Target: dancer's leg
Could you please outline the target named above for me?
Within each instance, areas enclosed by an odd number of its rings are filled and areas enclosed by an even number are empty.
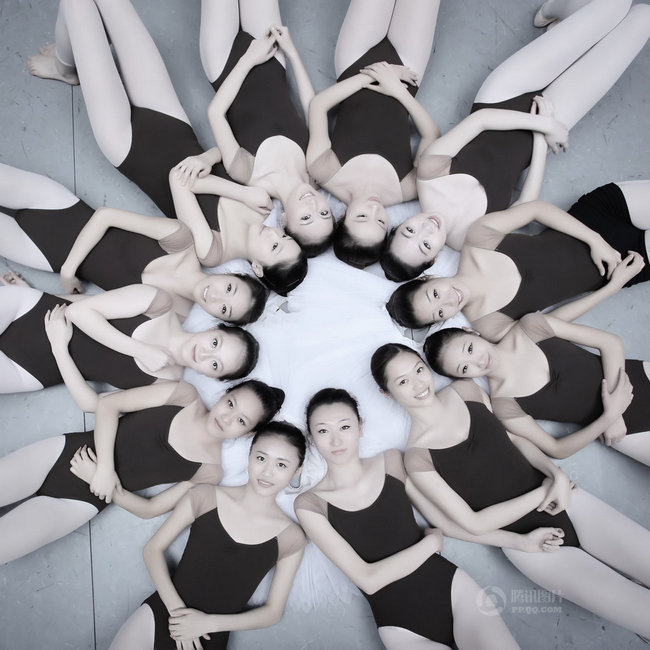
[[[380,639],[387,650],[449,650],[449,646],[428,639],[407,629],[394,626],[383,626],[378,628]]]
[[[616,450],[646,465],[650,466],[650,431],[636,433],[631,435],[627,435],[619,442],[613,445]]]
[[[477,93],[475,101],[482,103],[493,103],[500,102],[527,92],[544,89],[590,48],[601,39],[623,19],[629,10],[631,0],[594,0],[574,13],[552,30],[545,33],[515,53],[498,66],[486,79]]]
[[[34,494],[40,487],[62,452],[65,442],[65,437],[60,435],[39,441],[21,448],[0,459],[0,506],[4,506],[26,498]]]
[[[626,578],[613,569],[608,564],[647,584],[650,578],[647,550],[650,546],[650,532],[593,496],[581,490],[573,496],[572,503],[568,511],[584,550],[570,547],[562,548],[558,552],[529,554],[518,551],[503,549],[507,556],[526,576],[543,587],[562,596],[599,615],[644,636],[650,635],[650,621],[646,613],[650,610],[650,590]]]
[[[0,565],[23,556],[74,531],[97,514],[97,508],[89,503],[67,499],[61,499],[44,496],[37,496],[23,502],[0,518]]]
[[[543,19],[559,21],[564,19],[575,12],[579,9],[588,4],[591,0],[547,0],[542,6],[538,13]]]
[[[132,650],[136,648],[139,650],[153,650],[155,635],[155,620],[151,608],[146,604],[140,606],[123,624],[109,647],[109,650]]]
[[[351,0],[338,36],[335,53],[335,71],[337,77],[353,63],[372,47],[378,43],[387,35],[396,0]]]
[[[207,78],[212,83],[220,76],[227,61],[235,38],[239,30],[239,0],[201,0],[201,13],[199,46],[202,65]]]
[[[556,118],[570,129],[606,94],[645,45],[650,35],[650,5],[640,4],[632,7],[624,19],[590,50],[544,90],[544,95],[553,102]]]
[[[484,593],[479,585],[464,571],[457,569],[452,584],[452,605],[454,620],[454,636],[459,650],[491,650],[496,647],[502,650],[517,650],[519,646],[506,626],[491,600]]]
[[[263,38],[268,34],[270,25],[282,25],[282,20],[278,4],[278,0],[240,0],[240,17],[242,29],[256,38]],[[286,62],[284,54],[280,50],[274,55],[286,68]]]
[[[124,85],[131,103],[139,107],[152,109],[176,118],[189,124],[189,120],[177,96],[162,58],[151,36],[129,0],[95,0],[117,56]]]
[[[6,165],[0,163],[0,205],[13,209],[31,208],[36,209],[51,209],[56,210],[68,207],[76,203],[79,199],[66,188],[50,178]],[[41,270],[52,271],[50,264],[40,250],[11,216],[0,212],[0,255],[24,265]]]
[[[634,180],[630,181],[623,181],[615,183],[621,190],[626,201],[632,224],[641,229],[647,230],[650,229],[650,180]]]
[[[405,64],[417,73],[418,79],[422,80],[432,50],[435,30],[440,0],[397,0],[387,35]]]
[[[28,287],[0,286],[0,335],[14,321],[34,307],[41,297],[42,292]],[[33,376],[14,362],[2,352],[0,352],[0,393],[8,393],[34,391],[42,389],[43,385]]]

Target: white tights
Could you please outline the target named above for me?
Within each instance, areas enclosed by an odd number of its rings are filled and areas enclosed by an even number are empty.
[[[349,7],[340,30],[335,52],[335,69],[337,77],[361,56],[387,36],[397,51],[404,64],[416,72],[420,81],[423,76],[431,53],[440,0],[351,0]]]
[[[631,0],[592,0],[586,4],[582,2],[557,2],[565,8],[566,18],[551,30],[542,35],[508,58],[489,75],[477,93],[475,102],[488,103],[500,102],[527,92],[544,89],[544,95],[553,101],[556,118],[571,128],[608,91],[645,44],[650,34],[650,6],[642,4],[630,8]]]
[[[55,463],[63,448],[65,440],[63,436],[57,436],[31,444],[0,459],[0,505],[4,506],[23,499],[27,499],[0,518],[0,565],[12,561],[72,532],[92,518],[97,512],[97,508],[90,504],[69,499],[62,499],[43,496],[28,498],[36,492]]]
[[[121,627],[109,647],[109,650],[153,650],[155,637],[155,620],[151,608],[146,604],[140,606],[125,622]]]
[[[568,512],[580,540],[582,548],[565,547],[553,553],[533,553],[504,549],[505,554],[517,568],[535,583],[615,623],[644,636],[650,636],[650,590],[621,575],[618,570],[646,585],[650,585],[650,563],[647,558],[650,545],[650,532],[635,522],[585,491],[579,489],[573,496]]]
[[[107,159],[115,166],[119,166],[128,154],[131,144],[130,104],[158,111],[190,123],[177,97],[163,61],[151,37],[129,0],[61,0],[56,30],[57,55],[64,64],[74,61],[95,139]],[[121,75],[114,62],[106,33],[107,31],[118,59]]]
[[[457,568],[452,583],[451,594],[453,618],[453,631],[457,647],[461,650],[492,650],[497,647],[501,650],[515,650],[519,647],[490,599],[486,597],[478,584],[463,570]],[[432,641],[406,629],[392,626],[379,627],[379,636],[388,650],[439,650],[448,649],[447,645]],[[421,607],[426,604],[418,602],[417,606]]]
[[[219,77],[227,61],[234,40],[240,27],[255,38],[262,38],[266,36],[271,25],[281,25],[282,21],[277,0],[201,0],[200,51],[201,61],[208,80],[212,83]],[[286,66],[284,55],[280,52],[275,57]]]

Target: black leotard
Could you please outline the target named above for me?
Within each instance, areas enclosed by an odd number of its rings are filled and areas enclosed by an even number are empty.
[[[115,469],[124,488],[131,492],[162,484],[191,480],[201,469],[201,481],[217,483],[223,478],[220,466],[191,461],[184,458],[168,444],[168,436],[172,421],[183,407],[172,405],[165,405],[125,414],[119,420],[114,451]],[[94,450],[94,431],[65,434],[65,447],[36,494],[46,496],[84,501],[102,510],[107,504],[90,492],[88,484],[70,472],[70,461],[79,447],[86,445]]]
[[[254,156],[261,142],[272,136],[281,135],[295,142],[306,152],[308,138],[308,131],[304,120],[300,116],[292,100],[284,66],[273,57],[262,64],[254,67],[246,77],[236,97],[227,111],[227,118],[234,135],[241,147]],[[240,31],[234,40],[229,57],[221,74],[212,84],[216,92],[247,49],[254,37],[246,32]]]
[[[361,510],[349,511],[338,508],[310,492],[299,496],[295,503],[295,507],[319,512],[325,516],[334,528],[354,549],[365,562],[373,562],[386,558],[417,543],[422,537],[422,533],[414,518],[412,508],[401,479],[387,473],[381,493],[371,505]],[[384,587],[374,594],[365,594],[373,612],[377,626],[395,626],[407,629],[434,641],[451,646],[454,642],[451,597],[451,586],[456,566],[436,553],[411,574]],[[385,459],[398,452],[385,452]]]
[[[246,544],[235,541],[223,527],[217,507],[216,490],[213,486],[200,485],[190,491],[194,519],[183,555],[173,575],[173,583],[186,606],[206,613],[233,614],[244,610],[248,601],[262,579],[278,560],[299,550],[304,545],[305,540],[298,527],[292,524],[279,535],[259,544]],[[155,621],[155,650],[175,650],[176,645],[169,635],[168,620],[170,616],[157,591],[144,601],[153,610]],[[211,640],[201,640],[204,650],[226,650],[230,632],[210,633]]]
[[[518,325],[540,348],[546,356],[550,373],[550,381],[535,393],[521,397],[492,399],[495,412],[501,419],[527,414],[536,419],[575,423],[585,426],[602,415],[601,384],[604,375],[600,356],[566,340],[555,337],[552,330],[547,324],[542,314],[530,314],[522,319]],[[650,383],[640,360],[626,359],[625,369],[634,388],[633,401],[623,415],[628,434],[650,430]]]
[[[142,273],[149,263],[165,254],[164,240],[158,241],[144,235],[116,228],[109,228],[102,238],[88,254],[79,267],[77,274],[80,279],[93,282],[103,289],[108,290],[142,282]],[[80,200],[70,207],[56,210],[47,210],[25,209],[18,211],[15,216],[16,222],[44,255],[55,272],[59,272],[79,233],[94,213],[91,207]]]
[[[545,476],[531,465],[511,441],[503,425],[481,400],[478,388],[474,383],[456,382],[452,386],[465,402],[471,419],[467,438],[454,446],[438,449],[408,448],[405,457],[405,464],[408,472],[437,471],[453,490],[475,511],[515,498],[540,486]],[[566,512],[553,515],[533,510],[503,529],[524,534],[540,527],[560,527],[565,532],[564,546],[580,546],[577,534]]]
[[[44,293],[34,307],[12,323],[0,335],[0,351],[32,375],[45,387],[64,383],[51,350],[51,346],[44,328],[44,317],[46,312],[59,304],[69,304],[69,302],[51,294]],[[118,388],[129,388],[151,384],[156,381],[155,377],[139,369],[133,358],[106,347],[75,327],[69,346],[70,355],[86,380],[106,382]],[[111,325],[130,337],[137,327],[149,319],[144,314],[134,317],[110,320]]]

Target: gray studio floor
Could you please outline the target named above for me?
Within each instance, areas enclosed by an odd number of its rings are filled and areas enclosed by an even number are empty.
[[[73,648],[107,648],[119,625],[152,589],[139,550],[162,520],[142,522],[115,507],[75,533],[0,570],[0,649],[22,650]],[[103,159],[92,137],[80,89],[34,78],[27,73],[26,58],[53,39],[56,0],[0,0],[0,161],[53,177],[92,205],[110,205],[156,214],[155,207]],[[646,48],[600,104],[571,132],[569,152],[549,159],[542,197],[566,208],[582,193],[609,181],[650,177],[650,46]],[[434,54],[419,96],[445,131],[467,113],[481,81],[499,62],[537,35],[531,20],[538,7],[535,0],[442,0]],[[550,612],[536,610],[538,593],[531,583],[510,566],[499,551],[451,541],[445,546],[448,557],[469,571],[483,587],[499,587],[505,597],[503,616],[523,649],[574,648],[584,650],[647,647],[637,636],[567,602],[554,602]],[[199,0],[133,0],[162,53],[182,101],[206,148],[213,143],[205,115],[212,91],[203,74],[198,56]],[[289,610],[280,624],[270,629],[232,635],[232,648],[301,649],[381,648],[368,608],[360,597],[351,602],[307,612]],[[562,464],[573,480],[646,526],[650,526],[650,478],[646,468],[595,443]],[[0,454],[5,454],[32,441],[93,424],[75,406],[62,386],[36,393],[0,396]],[[347,5],[346,0],[281,0],[281,10],[318,91],[332,82],[335,39]],[[639,286],[625,290],[582,320],[623,336],[630,357],[650,359],[650,286]],[[26,270],[27,280],[40,289],[60,291],[58,278]],[[0,272],[9,265],[0,258]]]

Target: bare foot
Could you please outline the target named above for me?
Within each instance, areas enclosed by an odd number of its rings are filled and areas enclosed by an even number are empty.
[[[23,286],[28,287],[30,286],[24,279],[21,275],[16,273],[13,271],[8,271],[0,275],[0,284],[7,286]]]
[[[67,66],[59,61],[54,54],[37,54],[29,57],[27,63],[28,71],[33,75],[45,79],[51,79],[58,80],[71,85],[79,85],[79,80],[74,68]]]
[[[54,43],[50,43],[52,44],[47,44],[43,46],[39,50],[41,54],[46,55],[55,56],[56,54],[56,44]]]

